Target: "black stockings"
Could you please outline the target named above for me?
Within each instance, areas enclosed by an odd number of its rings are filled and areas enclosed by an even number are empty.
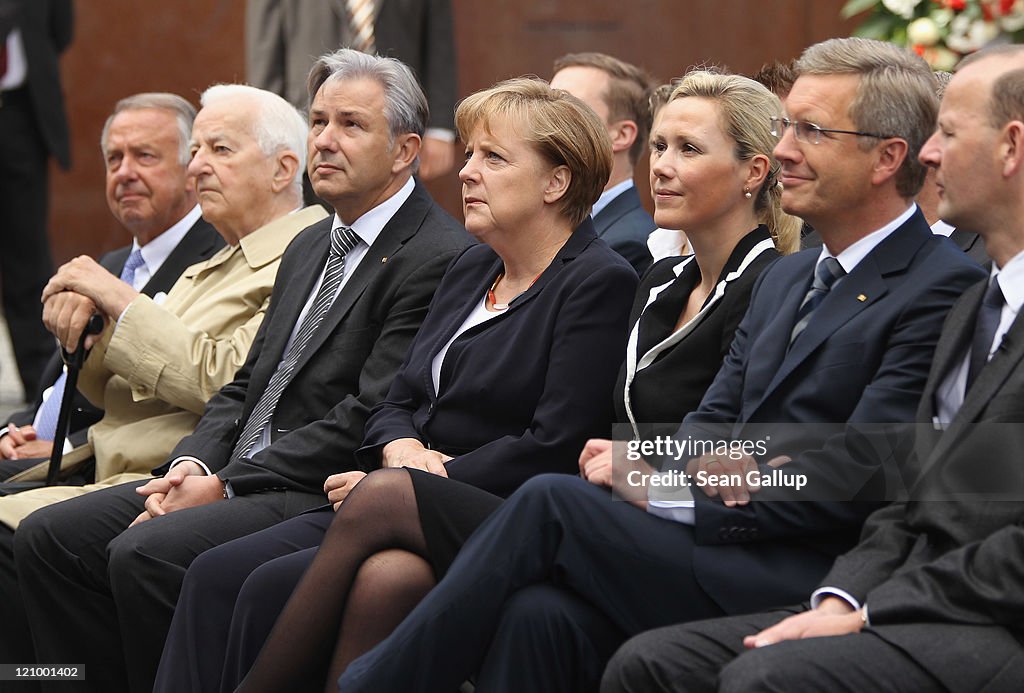
[[[408,472],[401,470],[380,470],[368,476],[359,483],[337,513],[315,557],[277,621],[256,662],[238,689],[246,693],[258,691],[337,691],[337,679],[347,664],[385,638],[436,583],[428,561],[414,491]]]

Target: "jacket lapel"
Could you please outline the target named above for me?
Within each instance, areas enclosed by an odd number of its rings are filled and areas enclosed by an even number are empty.
[[[296,366],[296,373],[301,369],[325,342],[352,307],[371,281],[380,272],[386,271],[386,263],[420,228],[432,202],[418,182],[412,194],[388,222],[363,257],[355,271],[347,280],[318,328],[304,349]],[[307,300],[312,287],[311,282],[304,295]],[[326,261],[326,249],[320,264],[321,269]],[[314,282],[319,276],[318,272],[313,278]],[[333,216],[328,220],[333,223]]]
[[[764,401],[809,357],[840,328],[888,293],[888,276],[905,272],[920,247],[931,237],[931,233],[919,209],[912,217],[877,246],[844,278],[833,288],[814,312],[805,330],[786,353],[758,405]],[[813,269],[813,263],[808,270],[808,279],[798,284],[803,290],[792,290],[779,314],[789,316],[788,320],[776,322],[787,331],[775,337],[784,350],[788,343],[798,308],[810,284],[809,276]]]
[[[187,267],[209,258],[224,245],[222,237],[201,217],[190,229],[143,288],[143,293],[152,296],[160,292],[168,292]]]
[[[635,186],[631,186],[608,203],[593,219],[594,229],[598,237],[602,236],[616,221],[632,210],[641,206],[640,198]]]
[[[942,459],[953,444],[959,441],[965,429],[979,421],[982,413],[988,404],[1014,372],[1024,357],[1024,310],[1017,317],[1003,338],[996,352],[978,375],[973,385],[967,392],[963,403],[950,425],[938,441],[921,470],[922,474],[936,461]],[[976,310],[970,316],[972,327]]]
[[[988,282],[987,278],[968,289],[952,309],[945,323],[935,350],[932,364],[917,416],[918,422],[930,424],[937,411],[935,396],[938,388],[953,368],[959,365],[971,340],[977,313]]]

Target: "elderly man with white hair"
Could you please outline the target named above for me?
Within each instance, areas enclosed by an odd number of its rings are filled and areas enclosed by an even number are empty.
[[[307,125],[301,115],[283,99],[269,92],[244,85],[216,85],[204,92],[191,136],[189,174],[194,178],[203,214],[228,245],[208,260],[186,269],[161,304],[131,287],[85,255],[62,266],[44,290],[44,318],[48,327],[70,351],[74,349],[85,320],[97,311],[107,323],[85,362],[78,385],[81,392],[106,413],[90,430],[87,448],[66,455],[71,463],[93,454],[96,465],[95,483],[82,487],[49,487],[0,498],[0,522],[14,529],[28,513],[45,505],[118,483],[148,477],[181,438],[193,430],[209,398],[230,381],[244,361],[267,308],[282,254],[300,230],[326,216],[319,206],[301,210],[301,173],[305,166]],[[45,464],[16,477],[22,479],[45,474]]]

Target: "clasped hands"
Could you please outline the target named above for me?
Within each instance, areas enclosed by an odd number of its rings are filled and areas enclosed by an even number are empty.
[[[713,498],[720,497],[727,507],[743,506],[750,502],[751,494],[759,491],[759,486],[748,482],[748,473],[758,471],[757,461],[749,455],[732,457],[709,454],[692,459],[687,463],[686,472],[691,479],[701,479],[707,482],[694,484],[704,492],[706,496]],[[638,470],[647,475],[656,473],[642,458],[635,461],[624,458],[613,462],[613,441],[605,439],[589,439],[585,445],[579,459],[580,476],[592,483],[609,488],[613,486],[613,476],[620,477],[629,471]],[[770,467],[778,467],[792,460],[787,456],[778,456],[766,463]],[[631,485],[615,484],[616,490],[631,491]],[[646,507],[641,499],[627,498],[637,506]]]
[[[46,327],[59,341],[66,351],[72,352],[76,350],[83,331],[91,316],[98,312],[106,322],[116,320],[127,307],[139,294],[130,286],[113,275],[88,256],[80,256],[61,266],[44,288],[41,299],[43,303],[43,321]],[[87,349],[92,347],[99,336],[88,335],[85,345]]]
[[[411,438],[393,440],[382,448],[382,468],[391,468],[410,467],[447,477],[447,472],[444,464],[453,458],[434,450],[427,449],[419,440]],[[349,471],[329,476],[325,483],[324,488],[328,498],[336,511],[359,482],[366,477],[366,473],[359,471]]]
[[[201,466],[194,462],[186,460],[176,465],[162,477],[156,478],[137,488],[136,493],[146,497],[144,511],[137,516],[130,526],[134,526],[159,516],[183,509],[207,504],[224,499],[225,482],[215,475],[207,475]]]

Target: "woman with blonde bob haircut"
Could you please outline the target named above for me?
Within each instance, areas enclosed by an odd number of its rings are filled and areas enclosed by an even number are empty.
[[[456,124],[467,151],[461,174],[466,229],[481,242],[453,261],[437,290],[428,313],[384,401],[371,413],[357,460],[362,470],[333,475],[324,486],[335,508],[305,515],[201,555],[187,575],[172,628],[173,650],[225,662],[221,681],[164,680],[164,690],[229,690],[256,691],[333,689],[347,663],[385,637],[432,587],[467,536],[490,508],[536,473],[575,473],[577,452],[589,437],[610,434],[613,413],[610,397],[626,340],[628,313],[637,282],[635,271],[596,235],[589,213],[611,173],[611,144],[596,115],[579,100],[538,80],[513,79],[468,97],[457,109]],[[212,624],[210,614],[222,612],[225,599],[234,611]],[[174,671],[174,662],[164,662],[160,673]]]

